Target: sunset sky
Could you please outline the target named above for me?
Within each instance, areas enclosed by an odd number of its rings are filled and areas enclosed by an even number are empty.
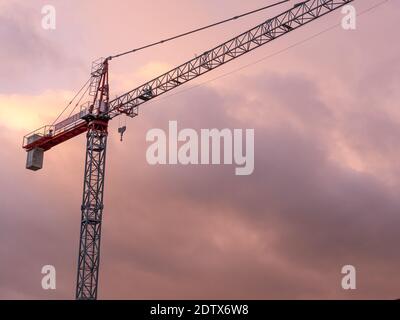
[[[127,131],[121,144],[117,130],[120,120],[111,121],[108,147],[99,291],[98,299],[400,299],[400,147],[400,47],[398,25],[400,17],[400,0],[390,0],[358,17],[356,30],[345,31],[339,26],[314,37],[318,33],[340,23],[343,16],[339,10],[142,106],[139,117],[127,120]],[[85,136],[81,135],[45,153],[44,169],[36,172],[25,170],[26,153],[20,145],[25,134],[53,121],[88,78],[92,61],[255,9],[275,1],[203,0],[138,1],[118,0],[0,0],[0,299],[73,299],[75,294],[85,148]],[[146,133],[153,128],[167,129],[170,120],[178,121],[178,128],[255,129],[255,170],[251,176],[234,176],[234,165],[185,166],[179,165],[151,166],[146,162]],[[198,34],[110,61],[110,82],[111,98],[128,91],[292,6],[299,1],[289,3]],[[45,291],[41,286],[41,267],[50,264],[57,268],[57,289]],[[343,265],[354,265],[357,271],[357,290],[344,291],[341,287]],[[56,8],[56,30],[43,30],[41,8],[49,4]],[[383,0],[357,0],[353,2],[359,14]]]

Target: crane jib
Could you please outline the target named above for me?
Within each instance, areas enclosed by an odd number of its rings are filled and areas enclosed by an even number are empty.
[[[290,9],[235,37],[189,61],[130,91],[116,98],[111,101],[108,113],[109,117],[113,118],[121,114],[125,114],[129,116],[133,116],[137,115],[138,106],[206,73],[253,50],[321,17],[355,0],[308,0],[296,4]]]
[[[28,151],[27,168],[31,170],[38,170],[42,168],[44,152],[57,145],[86,131],[86,155],[81,213],[80,236],[76,293],[76,299],[97,299],[100,258],[100,243],[102,226],[104,190],[108,128],[108,121],[121,114],[136,116],[138,112],[138,106],[154,98],[253,50],[344,6],[355,0],[309,0],[298,3],[288,10],[273,18],[269,19],[261,24],[218,46],[156,78],[118,97],[110,102],[109,97],[108,72],[108,63],[111,58],[101,59],[99,63],[95,65],[91,80],[89,93],[93,98],[89,108],[71,116],[57,124],[41,128],[24,137],[23,147]],[[121,135],[125,129],[121,126]]]

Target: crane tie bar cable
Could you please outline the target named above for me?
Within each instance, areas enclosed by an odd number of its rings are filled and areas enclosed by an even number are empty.
[[[52,125],[54,125],[67,110],[73,102],[79,95],[85,87],[89,84],[90,80],[90,77],[86,82],[81,88],[75,95],[73,98],[67,105],[64,109],[57,117],[53,122]],[[81,98],[79,101],[81,101],[82,97]],[[71,114],[73,111],[71,111],[70,116]],[[87,91],[86,89],[85,93]],[[76,108],[72,109],[74,110]]]
[[[177,39],[197,32],[205,30],[230,21],[236,20],[249,15],[262,11],[275,6],[288,2],[290,0],[284,0],[279,2],[259,8],[259,9],[254,10],[235,16],[231,18],[220,21],[209,25],[192,30],[172,37],[140,47],[131,50],[118,54],[108,57],[108,60],[126,55],[132,53],[145,49],[158,45]]]

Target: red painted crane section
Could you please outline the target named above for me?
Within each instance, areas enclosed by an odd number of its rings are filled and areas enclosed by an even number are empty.
[[[87,131],[88,129],[88,111],[82,109],[82,111],[54,125],[45,126],[25,136],[23,142],[23,148],[29,151],[36,148],[42,149],[43,151],[47,151],[53,147],[79,135]]]

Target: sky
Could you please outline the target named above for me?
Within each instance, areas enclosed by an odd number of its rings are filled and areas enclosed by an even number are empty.
[[[400,170],[398,141],[400,136],[400,67],[397,29],[400,16],[400,2],[391,0],[361,15],[382,0],[355,0],[354,5],[359,15],[356,30],[344,30],[339,26],[320,34],[340,22],[343,16],[339,10],[142,106],[139,117],[126,119],[127,129],[122,144],[117,131],[120,120],[111,121],[108,147],[99,288],[99,299],[397,299],[400,295],[400,255],[396,245],[400,242]],[[44,169],[36,172],[25,170],[26,153],[20,145],[25,134],[53,121],[88,78],[92,60],[127,50],[260,7],[273,1],[206,0],[141,1],[47,0],[0,0],[0,7],[0,144],[0,299],[74,299],[86,136],[81,135],[45,153]],[[234,165],[149,165],[146,159],[146,133],[153,128],[167,129],[172,119],[181,128],[255,129],[255,170],[250,176],[234,176]],[[112,97],[125,92],[215,46],[293,5],[296,1],[183,39],[110,61],[110,88]],[[357,289],[343,291],[341,268],[352,264],[357,270]],[[57,290],[42,290],[43,265],[56,266]],[[51,4],[56,8],[56,30],[42,29],[42,6]]]

